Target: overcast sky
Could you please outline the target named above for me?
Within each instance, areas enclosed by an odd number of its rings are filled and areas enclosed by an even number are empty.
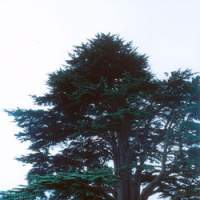
[[[72,51],[73,45],[78,45],[100,32],[118,34],[128,41],[133,41],[133,45],[137,46],[139,51],[149,56],[149,63],[152,68],[153,73],[161,76],[164,72],[168,72],[180,68],[191,68],[195,72],[200,72],[200,58],[199,54],[200,50],[200,0],[87,0],[0,0],[0,91],[1,95],[0,100],[0,156],[1,160],[0,171],[0,190],[8,189],[24,183],[24,179],[27,168],[13,159],[24,152],[25,146],[17,141],[13,135],[17,132],[17,128],[12,121],[3,110],[19,107],[32,107],[32,102],[29,95],[36,94],[41,94],[45,91],[46,87],[45,83],[49,73],[54,71],[63,65],[68,53]]]

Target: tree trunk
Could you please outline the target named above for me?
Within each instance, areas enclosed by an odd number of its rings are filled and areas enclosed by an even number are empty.
[[[119,178],[119,186],[118,191],[117,200],[138,200],[134,198],[133,183],[132,179],[131,166],[129,151],[128,135],[125,130],[125,132],[120,133],[118,140],[118,154],[117,171]]]

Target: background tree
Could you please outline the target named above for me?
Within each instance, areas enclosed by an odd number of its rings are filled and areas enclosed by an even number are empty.
[[[192,198],[199,193],[199,120],[200,78],[192,74],[189,70],[173,72],[166,80],[159,80],[154,78],[149,69],[146,56],[138,53],[136,48],[133,48],[131,43],[126,43],[117,36],[108,34],[99,34],[93,39],[76,47],[68,60],[65,67],[50,75],[48,82],[49,90],[43,97],[33,97],[37,105],[42,107],[37,110],[25,110],[19,109],[9,112],[22,130],[16,137],[22,141],[29,141],[31,153],[18,158],[22,162],[32,164],[32,168],[27,175],[28,185],[3,194],[4,198],[23,199],[24,195],[28,199],[80,199],[78,200],[89,199],[145,200],[155,193],[161,192],[163,196],[170,196],[177,199],[183,197]]]

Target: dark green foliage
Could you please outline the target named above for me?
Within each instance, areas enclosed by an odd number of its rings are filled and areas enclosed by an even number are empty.
[[[64,173],[59,173],[55,175],[46,175],[42,176],[38,175],[34,175],[29,177],[29,186],[23,186],[14,190],[2,193],[3,199],[7,200],[31,200],[36,198],[40,195],[40,199],[58,200],[69,199],[88,199],[93,198],[101,200],[102,199],[107,199],[105,200],[113,199],[109,194],[109,185],[114,185],[117,181],[115,177],[113,176],[113,172],[109,169],[93,169],[95,170],[85,172],[71,171]]]
[[[100,34],[95,38],[80,46],[76,47],[65,67],[50,75],[48,82],[49,90],[44,96],[34,97],[35,104],[42,106],[40,110],[25,110],[19,109],[9,112],[22,130],[17,136],[20,141],[29,141],[31,153],[18,158],[22,162],[32,164],[32,168],[27,175],[28,185],[4,194],[3,199],[23,199],[24,194],[28,199],[48,199],[45,194],[50,194],[49,199],[69,200],[83,200],[87,199],[104,200],[128,200],[145,200],[154,193],[161,192],[163,196],[168,196],[179,199],[184,197],[190,199],[199,194],[200,161],[199,156],[200,150],[199,146],[200,140],[200,77],[193,74],[189,70],[172,72],[170,76],[163,80],[155,79],[149,70],[146,56],[138,53],[136,48],[133,48],[131,43],[126,43],[117,36]]]

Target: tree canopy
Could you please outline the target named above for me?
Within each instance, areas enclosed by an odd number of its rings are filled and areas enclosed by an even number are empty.
[[[47,93],[42,96],[33,96],[34,101],[41,109],[18,109],[7,112],[14,117],[17,124],[22,130],[15,135],[21,142],[29,142],[30,154],[21,156],[18,160],[33,165],[27,176],[28,184],[7,192],[2,193],[2,198],[12,200],[30,199],[69,200],[83,200],[87,199],[104,200],[146,200],[155,193],[160,193],[162,197],[170,197],[174,199],[194,199],[200,195],[200,109],[200,77],[189,70],[177,70],[168,75],[164,79],[160,80],[151,73],[146,55],[140,54],[136,48],[130,42],[126,42],[117,35],[105,34],[98,34],[94,39],[75,47],[64,67],[49,75]]]

